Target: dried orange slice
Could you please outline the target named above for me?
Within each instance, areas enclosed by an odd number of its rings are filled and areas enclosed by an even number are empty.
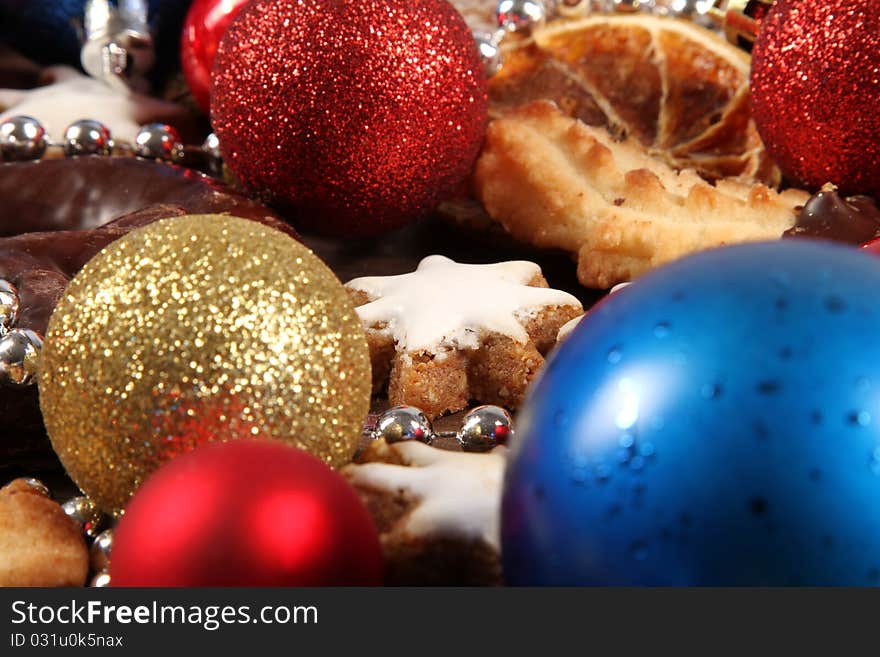
[[[504,64],[500,72],[490,80],[490,113],[497,118],[533,100],[553,100],[565,114],[594,126],[606,126],[614,135],[634,137],[653,154],[677,170],[692,168],[710,181],[733,176],[777,187],[781,176],[765,151],[749,112],[749,56],[711,31],[686,20],[642,14],[625,15],[595,15],[575,20],[557,20],[524,39],[506,38],[502,46]]]

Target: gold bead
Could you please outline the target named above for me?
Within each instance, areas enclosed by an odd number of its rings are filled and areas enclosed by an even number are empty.
[[[220,215],[197,215],[163,220],[131,232],[94,257],[70,283],[50,320],[43,350],[39,382],[42,413],[52,444],[72,479],[102,509],[118,515],[139,485],[158,465],[207,441],[252,437],[277,439],[310,452],[335,468],[349,462],[355,450],[370,400],[370,362],[362,326],[345,289],[332,272],[304,246],[283,233],[251,221]]]

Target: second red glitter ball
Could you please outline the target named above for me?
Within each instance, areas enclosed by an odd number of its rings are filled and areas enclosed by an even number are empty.
[[[876,111],[880,102],[880,4],[873,0],[778,0],[762,23],[753,53],[751,84],[755,122],[767,149],[791,182],[813,189],[831,181],[847,194],[880,194],[880,114]]]
[[[345,237],[372,235],[398,227],[432,210],[466,178],[479,151],[487,119],[487,85],[472,34],[457,11],[444,0],[387,0],[381,3],[365,3],[358,0],[255,0],[240,12],[220,44],[212,84],[211,117],[225,160],[233,173],[252,190],[292,213],[297,225]]]

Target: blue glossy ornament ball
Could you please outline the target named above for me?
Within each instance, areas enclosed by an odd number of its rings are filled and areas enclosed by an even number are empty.
[[[880,259],[852,249],[813,241],[782,241],[725,248],[696,255],[658,270],[600,303],[552,356],[522,409],[505,484],[502,515],[503,565],[509,584],[521,585],[880,585]]]
[[[0,0],[0,41],[42,65],[63,64],[79,68],[81,43],[82,24],[86,0]],[[148,6],[149,25],[154,39],[157,58],[157,74],[163,75],[175,67],[179,60],[179,45],[183,22],[191,0],[144,0]]]

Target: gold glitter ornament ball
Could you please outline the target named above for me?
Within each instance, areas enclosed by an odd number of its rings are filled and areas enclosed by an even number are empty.
[[[352,458],[370,402],[370,362],[364,333],[348,294],[333,273],[308,249],[285,234],[252,221],[219,215],[194,215],[159,221],[127,234],[92,259],[70,283],[49,322],[42,354],[39,388],[43,416],[52,444],[70,476],[101,509],[118,514],[141,482],[162,463],[206,441],[256,437],[277,439],[310,452],[336,468]]]

